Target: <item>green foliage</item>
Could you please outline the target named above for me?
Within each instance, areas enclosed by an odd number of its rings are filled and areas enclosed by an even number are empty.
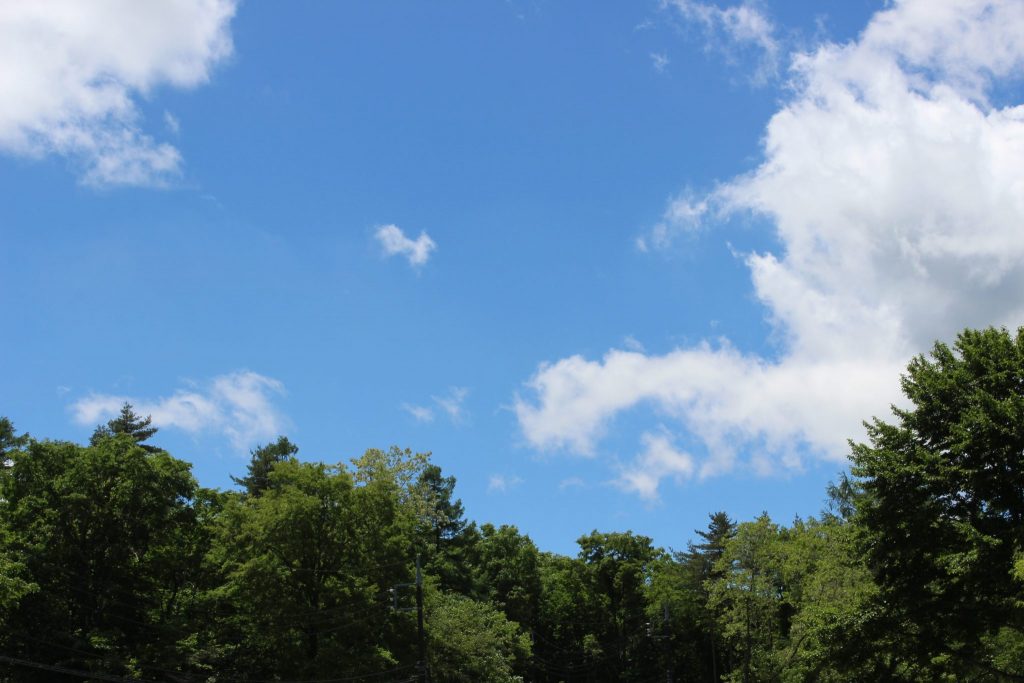
[[[720,664],[727,681],[821,681],[882,680],[889,676],[889,660],[876,647],[880,642],[869,637],[872,602],[878,591],[856,547],[856,528],[836,516],[826,515],[822,521],[796,519],[791,527],[780,527],[765,514],[754,521],[740,524],[735,535],[727,541],[713,577],[706,582],[708,593],[708,612],[717,618],[718,628],[727,647]]]
[[[734,536],[728,540],[722,555],[714,566],[715,578],[708,580],[709,608],[717,614],[721,634],[739,665],[727,680],[768,681],[777,679],[779,674],[774,655],[783,626],[784,585],[782,581],[781,529],[764,514],[755,521],[740,524]]]
[[[1024,680],[1024,332],[964,331],[952,348],[938,343],[929,358],[915,358],[902,381],[910,406],[896,411],[896,424],[874,420],[868,427],[869,443],[853,445],[853,470],[829,487],[827,512],[783,526],[765,516],[739,524],[717,511],[682,552],[666,553],[644,535],[596,532],[581,537],[575,558],[542,552],[514,526],[471,523],[455,493],[456,482],[420,452],[370,449],[347,465],[302,462],[287,437],[253,450],[241,492],[197,488],[186,463],[144,443],[156,430],[126,404],[119,417],[98,428],[89,447],[20,437],[8,419],[0,418],[0,647],[5,656],[102,677],[189,681],[338,679],[409,680],[418,659],[414,558],[421,555],[426,599],[427,658],[435,681],[535,681],[539,683],[600,683],[659,680],[673,670],[677,680],[790,683],[1007,681]],[[52,671],[0,663],[0,681],[52,681]]]
[[[510,683],[524,680],[514,672],[524,670],[531,654],[530,639],[515,622],[509,621],[501,611],[490,605],[453,593],[432,591],[427,602],[427,617],[429,645],[429,661],[433,679],[441,683]]]
[[[477,580],[485,597],[502,610],[508,618],[527,628],[535,626],[541,592],[540,557],[539,551],[529,537],[521,534],[516,527],[506,525],[496,528],[490,524],[484,524],[481,528],[481,536],[478,547]]]
[[[699,574],[684,558],[685,554],[677,553],[674,557],[667,555],[653,564],[647,602],[648,636],[657,641],[660,657],[659,663],[663,668],[673,670],[680,676],[684,673],[691,681],[718,681],[717,670],[722,669],[720,644],[712,613],[706,608],[706,592]]]
[[[668,557],[663,551],[652,546],[650,538],[629,533],[600,533],[595,531],[577,540],[581,550],[576,560],[547,556],[542,566],[540,612],[536,630],[538,658],[553,680],[571,680],[576,675],[582,680],[609,681],[647,680],[657,668],[658,651],[647,631],[647,592],[657,564]]]
[[[417,548],[425,553],[427,570],[439,577],[441,588],[468,594],[477,594],[472,568],[478,561],[476,556],[479,533],[475,526],[466,522],[462,502],[454,498],[455,477],[442,475],[440,467],[428,463],[420,471],[413,487],[414,497],[427,513],[420,518],[420,537]]]
[[[700,574],[702,582],[720,576],[720,570],[715,568],[725,551],[727,542],[735,536],[737,527],[735,522],[731,520],[726,512],[719,511],[709,515],[709,522],[707,531],[698,530],[694,532],[704,541],[700,543],[688,543],[688,553],[680,554],[680,560],[688,564]]]
[[[780,611],[783,617],[775,653],[776,666],[783,681],[812,681],[880,680],[885,664],[866,636],[866,618],[877,590],[855,544],[855,528],[835,517],[826,516],[823,521],[812,519],[795,521],[792,527],[781,531],[777,551],[778,567],[781,586]]]
[[[6,527],[0,527],[0,619],[9,619],[9,611],[15,607],[24,596],[39,590],[38,585],[31,581],[25,564],[19,558],[16,550],[13,546],[13,535]]]
[[[129,671],[129,662],[139,657],[154,666],[174,664],[174,637],[167,631],[186,585],[179,569],[193,560],[180,542],[180,532],[196,522],[191,502],[196,490],[188,465],[162,452],[150,453],[139,447],[129,434],[110,437],[89,448],[61,442],[30,442],[26,449],[10,454],[13,464],[2,482],[5,564],[21,566],[38,591],[16,590],[0,649],[32,659],[55,659],[82,668],[121,675]]]
[[[870,443],[853,447],[853,473],[859,477],[865,491],[855,518],[863,533],[863,549],[881,590],[876,631],[898,634],[892,641],[899,666],[935,677],[946,675],[978,679],[992,668],[984,645],[1006,628],[1019,629],[1024,618],[1018,599],[1021,589],[1012,576],[1015,555],[1024,545],[1024,340],[1024,329],[1012,337],[1006,330],[963,331],[953,347],[936,343],[930,359],[920,355],[911,362],[901,384],[912,408],[896,410],[897,424],[889,424],[877,419],[867,426]]]
[[[6,462],[9,458],[8,454],[12,452],[24,448],[28,443],[30,439],[28,434],[16,435],[13,423],[7,417],[0,417],[0,467],[7,467]]]
[[[541,591],[537,622],[535,626],[535,663],[545,675],[541,680],[554,681],[586,680],[589,673],[595,671],[603,656],[596,633],[602,630],[603,611],[600,600],[590,589],[587,569],[580,560],[544,553],[540,557]]]
[[[263,446],[258,446],[250,452],[250,461],[246,476],[242,478],[231,477],[234,483],[243,487],[248,495],[258,496],[271,486],[271,474],[276,464],[286,461],[293,461],[299,449],[286,436],[279,436],[276,442]]]
[[[10,484],[3,481],[13,475],[9,470],[14,466],[15,453],[27,446],[31,438],[27,435],[17,436],[12,422],[7,417],[0,417],[0,512],[0,589],[0,618],[6,618],[7,612],[15,606],[22,597],[38,590],[38,585],[32,582],[28,575],[26,566],[19,558],[13,543],[15,538],[9,526],[9,503],[2,493]]]
[[[703,680],[720,681],[720,673],[728,669],[728,653],[718,622],[721,616],[722,605],[709,604],[709,586],[724,575],[718,566],[728,542],[736,533],[736,524],[724,510],[709,514],[708,530],[694,530],[702,542],[688,544],[686,552],[676,553],[675,558],[681,569],[681,583],[701,607],[697,610],[691,609],[684,611],[691,616],[685,623],[689,626],[690,647],[686,657],[677,665],[694,672]]]
[[[343,666],[352,672],[373,671],[396,661],[389,651],[375,646],[390,627],[386,587],[408,578],[404,543],[394,543],[404,519],[395,511],[396,499],[378,496],[381,482],[372,482],[357,492],[352,475],[344,468],[286,460],[277,463],[269,475],[270,485],[260,496],[237,496],[229,499],[218,519],[217,542],[210,556],[224,581],[210,597],[220,609],[232,615],[212,640],[238,644],[230,650],[230,659],[219,663],[221,668],[268,677],[287,676],[323,677]]]
[[[118,416],[109,421],[106,425],[98,425],[90,439],[90,445],[95,446],[105,439],[121,434],[125,434],[129,436],[146,451],[155,452],[160,449],[143,443],[155,435],[158,429],[151,426],[152,420],[150,416],[143,418],[135,413],[131,404],[125,401]]]

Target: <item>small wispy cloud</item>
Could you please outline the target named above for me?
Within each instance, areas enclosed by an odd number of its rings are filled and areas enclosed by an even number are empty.
[[[219,433],[228,438],[236,449],[245,450],[258,441],[273,438],[284,430],[288,419],[273,405],[273,397],[285,394],[284,385],[279,381],[248,370],[218,376],[203,385],[180,390],[169,396],[154,399],[121,395],[92,393],[71,403],[70,410],[75,423],[86,426],[98,424],[117,414],[125,402],[132,403],[137,414],[151,416],[155,426],[162,428],[176,428],[191,434],[206,432]]]
[[[643,344],[632,335],[627,335],[623,340],[623,345],[627,350],[640,353],[644,353],[646,350]]]
[[[430,407],[404,403],[400,406],[418,422],[425,423],[429,423],[433,421],[435,417],[434,412]]]
[[[170,111],[164,111],[164,123],[168,131],[175,135],[179,134],[180,130],[180,122]]]
[[[468,389],[465,387],[451,387],[448,393],[442,396],[432,396],[432,400],[442,411],[446,413],[453,422],[461,422],[464,418],[463,403],[468,394]]]
[[[637,238],[636,245],[639,251],[646,252],[651,248],[664,249],[670,246],[675,236],[682,234],[696,234],[704,224],[710,212],[712,212],[707,196],[698,197],[691,191],[687,190],[680,195],[671,199],[660,220],[644,235]]]
[[[654,69],[659,73],[663,73],[669,64],[670,62],[669,58],[664,52],[658,53],[651,52],[649,56],[650,56]]]
[[[781,47],[775,36],[776,26],[757,6],[753,0],[745,0],[740,4],[724,8],[697,0],[662,0],[662,7],[671,7],[684,20],[700,27],[706,36],[708,49],[720,51],[729,59],[736,59],[742,50],[754,50],[757,54],[757,66],[752,78],[755,84],[763,84],[778,74]]]
[[[447,416],[453,424],[460,424],[466,419],[466,413],[463,406],[463,402],[468,395],[469,389],[465,387],[451,387],[446,394],[431,396],[432,405],[422,405],[403,403],[401,407],[416,420],[423,423],[433,422],[438,411]]]
[[[558,488],[561,492],[571,488],[586,488],[586,483],[582,478],[575,476],[564,479],[559,482]]]
[[[694,460],[689,454],[676,449],[671,442],[670,434],[664,433],[644,433],[641,439],[645,449],[633,461],[620,469],[619,476],[613,483],[623,490],[637,494],[646,501],[651,503],[659,501],[659,487],[662,479],[671,478],[681,482],[693,476],[695,469]]]
[[[397,225],[389,224],[378,227],[375,233],[376,238],[384,250],[385,255],[389,256],[400,255],[405,257],[411,266],[416,267],[424,266],[437,246],[433,239],[424,231],[414,240],[409,238]]]
[[[509,475],[495,474],[490,476],[487,488],[488,492],[497,492],[504,493],[524,482],[523,478],[513,475]]]

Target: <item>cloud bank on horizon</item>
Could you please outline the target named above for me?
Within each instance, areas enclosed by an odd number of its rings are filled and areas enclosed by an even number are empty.
[[[639,456],[622,467],[617,484],[653,501],[663,478],[707,477],[732,470],[740,460],[762,473],[800,467],[808,456],[839,462],[847,455],[847,438],[862,436],[861,422],[900,400],[898,377],[911,356],[967,327],[1024,323],[1024,107],[997,101],[998,86],[1019,81],[1024,63],[1024,4],[1016,0],[901,0],[876,13],[859,37],[846,44],[827,43],[789,56],[791,96],[769,120],[763,139],[764,159],[753,172],[727,180],[705,196],[685,196],[670,202],[662,221],[637,243],[643,249],[668,248],[674,236],[736,215],[751,214],[768,219],[782,248],[777,252],[745,255],[754,289],[781,344],[777,357],[740,352],[726,341],[706,342],[660,355],[612,348],[598,361],[575,355],[542,365],[526,383],[529,394],[514,404],[519,424],[531,446],[594,456],[614,417],[642,403],[704,443],[701,457],[675,449],[667,431],[641,433]],[[701,2],[671,3],[693,20],[728,29],[728,10],[701,10]],[[753,20],[747,12],[745,22],[764,28],[772,24]]]
[[[236,0],[177,0],[162,2],[52,0],[47,2],[8,2],[0,5],[0,152],[35,158],[51,155],[64,156],[81,168],[81,182],[91,186],[160,185],[180,175],[183,161],[179,150],[167,142],[159,142],[143,130],[137,99],[160,87],[193,88],[209,80],[211,69],[233,52],[228,26],[236,8]],[[177,127],[177,119],[168,113],[164,117],[172,131]]]
[[[280,381],[251,371],[240,371],[214,377],[210,382],[177,391],[170,396],[153,399],[120,395],[92,393],[71,403],[70,409],[75,422],[84,426],[96,425],[117,414],[124,403],[131,403],[137,414],[152,417],[153,425],[159,428],[175,428],[194,435],[203,432],[218,433],[227,438],[236,450],[244,451],[259,441],[272,439],[283,432],[289,421],[273,403],[273,398],[284,394],[284,386]]]

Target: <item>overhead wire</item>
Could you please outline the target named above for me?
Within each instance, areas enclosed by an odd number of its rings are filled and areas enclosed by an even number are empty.
[[[309,679],[259,679],[245,678],[244,683],[326,683],[334,681],[353,681],[376,678],[400,671],[417,667],[412,664],[394,667],[377,672],[340,677]],[[0,661],[8,661],[15,664],[21,664],[35,668],[47,667],[55,671],[59,668],[63,674],[75,675],[83,673],[90,677],[118,681],[129,681],[133,683],[146,683],[140,679],[101,673],[95,673],[22,659],[3,656]],[[28,636],[23,636],[41,644],[82,655],[90,659],[99,659],[103,657],[98,653],[92,653]],[[152,666],[147,666],[148,669],[181,678],[196,680],[196,674]],[[240,679],[217,678],[223,683],[242,683]]]

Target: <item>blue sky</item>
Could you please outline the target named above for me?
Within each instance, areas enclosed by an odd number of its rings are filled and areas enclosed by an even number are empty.
[[[245,468],[249,448],[286,433],[309,459],[337,462],[391,444],[434,453],[474,520],[517,524],[545,549],[573,553],[575,538],[592,530],[632,529],[679,549],[716,509],[746,520],[765,510],[781,521],[817,512],[862,421],[899,400],[897,376],[909,357],[966,326],[1021,324],[1024,277],[1024,113],[1020,112],[1024,9],[1015,1],[635,2],[270,3],[186,0],[154,6],[56,1],[18,6],[0,15],[0,175],[0,302],[8,325],[0,346],[0,412],[33,435],[81,441],[125,399],[152,414],[162,430],[155,441],[192,463],[201,484],[224,487]]]

